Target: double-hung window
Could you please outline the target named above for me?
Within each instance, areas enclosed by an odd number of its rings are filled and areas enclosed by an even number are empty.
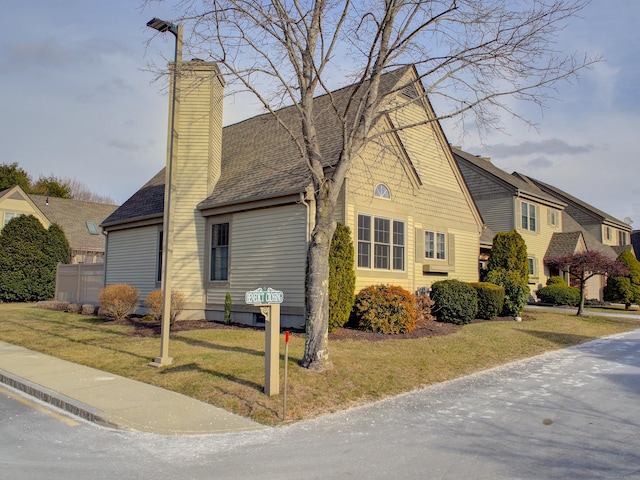
[[[528,203],[523,201],[521,204],[521,221],[523,229],[532,231],[536,232],[536,208],[535,204]]]
[[[371,268],[372,264],[374,269],[391,270],[404,270],[405,244],[405,222],[366,215],[358,215],[358,240],[357,263],[359,268]]]
[[[211,246],[210,269],[210,281],[224,281],[228,280],[229,258],[229,223],[211,224]]]
[[[425,231],[425,258],[429,259],[446,260],[446,234],[444,233],[429,231]]]

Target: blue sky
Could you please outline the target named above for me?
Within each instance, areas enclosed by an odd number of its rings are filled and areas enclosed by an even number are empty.
[[[2,163],[18,162],[36,180],[40,174],[78,178],[96,192],[110,196],[121,204],[163,166],[165,161],[168,101],[165,84],[146,68],[149,63],[164,64],[173,54],[173,38],[170,34],[154,37],[146,22],[155,16],[169,20],[175,15],[160,3],[144,10],[138,0],[1,0],[4,20],[3,33],[0,37],[0,87],[3,113],[0,143],[3,147]],[[472,153],[490,157],[496,165],[510,172],[515,170],[557,186],[621,220],[628,217],[635,221],[634,228],[640,228],[640,164],[635,156],[640,149],[640,29],[636,26],[640,13],[640,2],[625,0],[595,0],[560,33],[559,44],[564,51],[602,55],[605,61],[582,73],[580,83],[562,84],[544,112],[525,104],[514,104],[514,108],[538,124],[536,131],[504,115],[502,121],[504,131],[493,133],[481,141],[471,133],[463,135],[451,125],[443,125],[450,142]],[[229,97],[225,105],[225,123],[231,123],[256,114],[245,102]]]

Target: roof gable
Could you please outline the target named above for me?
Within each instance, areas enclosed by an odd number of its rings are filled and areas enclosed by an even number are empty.
[[[526,181],[513,174],[508,173],[496,166],[487,158],[476,156],[464,151],[457,147],[451,147],[457,162],[463,162],[472,169],[511,192],[514,196],[524,194],[529,196],[543,203],[552,204],[557,208],[561,208],[565,205],[553,196],[547,194],[534,184]]]
[[[277,197],[305,191],[311,181],[307,165],[299,148],[303,139],[297,106],[288,106],[277,111],[278,118],[269,112],[223,128],[222,139],[221,175],[210,196],[202,201],[197,208],[203,210],[220,206]],[[314,99],[317,132],[321,132],[319,142],[326,168],[330,168],[338,161],[342,147],[342,127],[333,112],[334,108],[345,109],[356,87],[352,85]],[[155,218],[161,220],[164,206],[164,168],[102,223],[105,229],[120,224]],[[395,91],[398,83],[412,67],[405,67],[385,74],[381,76],[380,93]],[[296,135],[293,140],[290,131]]]

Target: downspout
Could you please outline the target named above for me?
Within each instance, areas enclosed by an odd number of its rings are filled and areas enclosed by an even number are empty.
[[[308,250],[310,239],[310,206],[306,198],[306,192],[300,192],[300,199],[299,203],[305,206],[306,213],[305,238],[306,245],[305,246],[305,251],[309,251]]]

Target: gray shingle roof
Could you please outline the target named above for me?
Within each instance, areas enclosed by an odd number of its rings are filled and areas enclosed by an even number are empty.
[[[556,198],[546,193],[534,184],[523,180],[515,175],[509,174],[503,170],[497,167],[488,159],[476,156],[462,150],[456,147],[451,148],[457,161],[464,161],[482,170],[500,181],[504,185],[512,189],[514,193],[518,192],[527,194],[552,203],[565,205]]]
[[[616,259],[618,255],[616,253],[610,246],[602,244],[597,238],[585,229],[570,215],[566,211],[562,211],[562,224],[563,232],[581,232],[588,250],[593,251],[598,251],[603,254],[612,259]]]
[[[517,173],[520,177],[525,178],[549,194],[568,204],[571,204],[585,211],[589,212],[592,216],[615,223],[622,227],[630,228],[628,225],[612,216],[573,196],[556,187],[533,178]]]
[[[574,253],[582,236],[581,232],[577,231],[575,232],[556,232],[553,234],[545,254],[545,259],[554,256]]]
[[[285,129],[272,114],[268,113],[222,128],[222,146],[221,175],[211,195],[200,203],[199,208],[206,209],[222,205],[246,202],[304,191],[311,181],[307,166],[298,148]],[[330,167],[338,161],[342,145],[342,130],[332,111],[333,105],[344,108],[355,87],[349,86],[315,99],[316,126],[319,133],[320,147],[326,167]],[[160,217],[163,211],[164,168],[152,179],[129,199],[102,224],[106,227],[147,218]],[[298,141],[302,139],[300,120],[295,105],[278,110],[278,117],[297,134]],[[413,67],[406,67],[385,74],[381,77],[380,92],[390,92],[397,88],[398,81]]]
[[[116,210],[102,222],[102,226],[107,227],[124,221],[162,216],[164,204],[165,169],[163,168],[150,180],[121,206]]]
[[[47,218],[50,222],[58,224],[62,229],[72,249],[102,252],[104,248],[104,237],[101,233],[96,235],[90,233],[87,226],[87,222],[92,222],[98,225],[118,208],[117,205],[112,205],[80,201],[72,199],[65,199],[41,195],[29,195],[30,199]]]

